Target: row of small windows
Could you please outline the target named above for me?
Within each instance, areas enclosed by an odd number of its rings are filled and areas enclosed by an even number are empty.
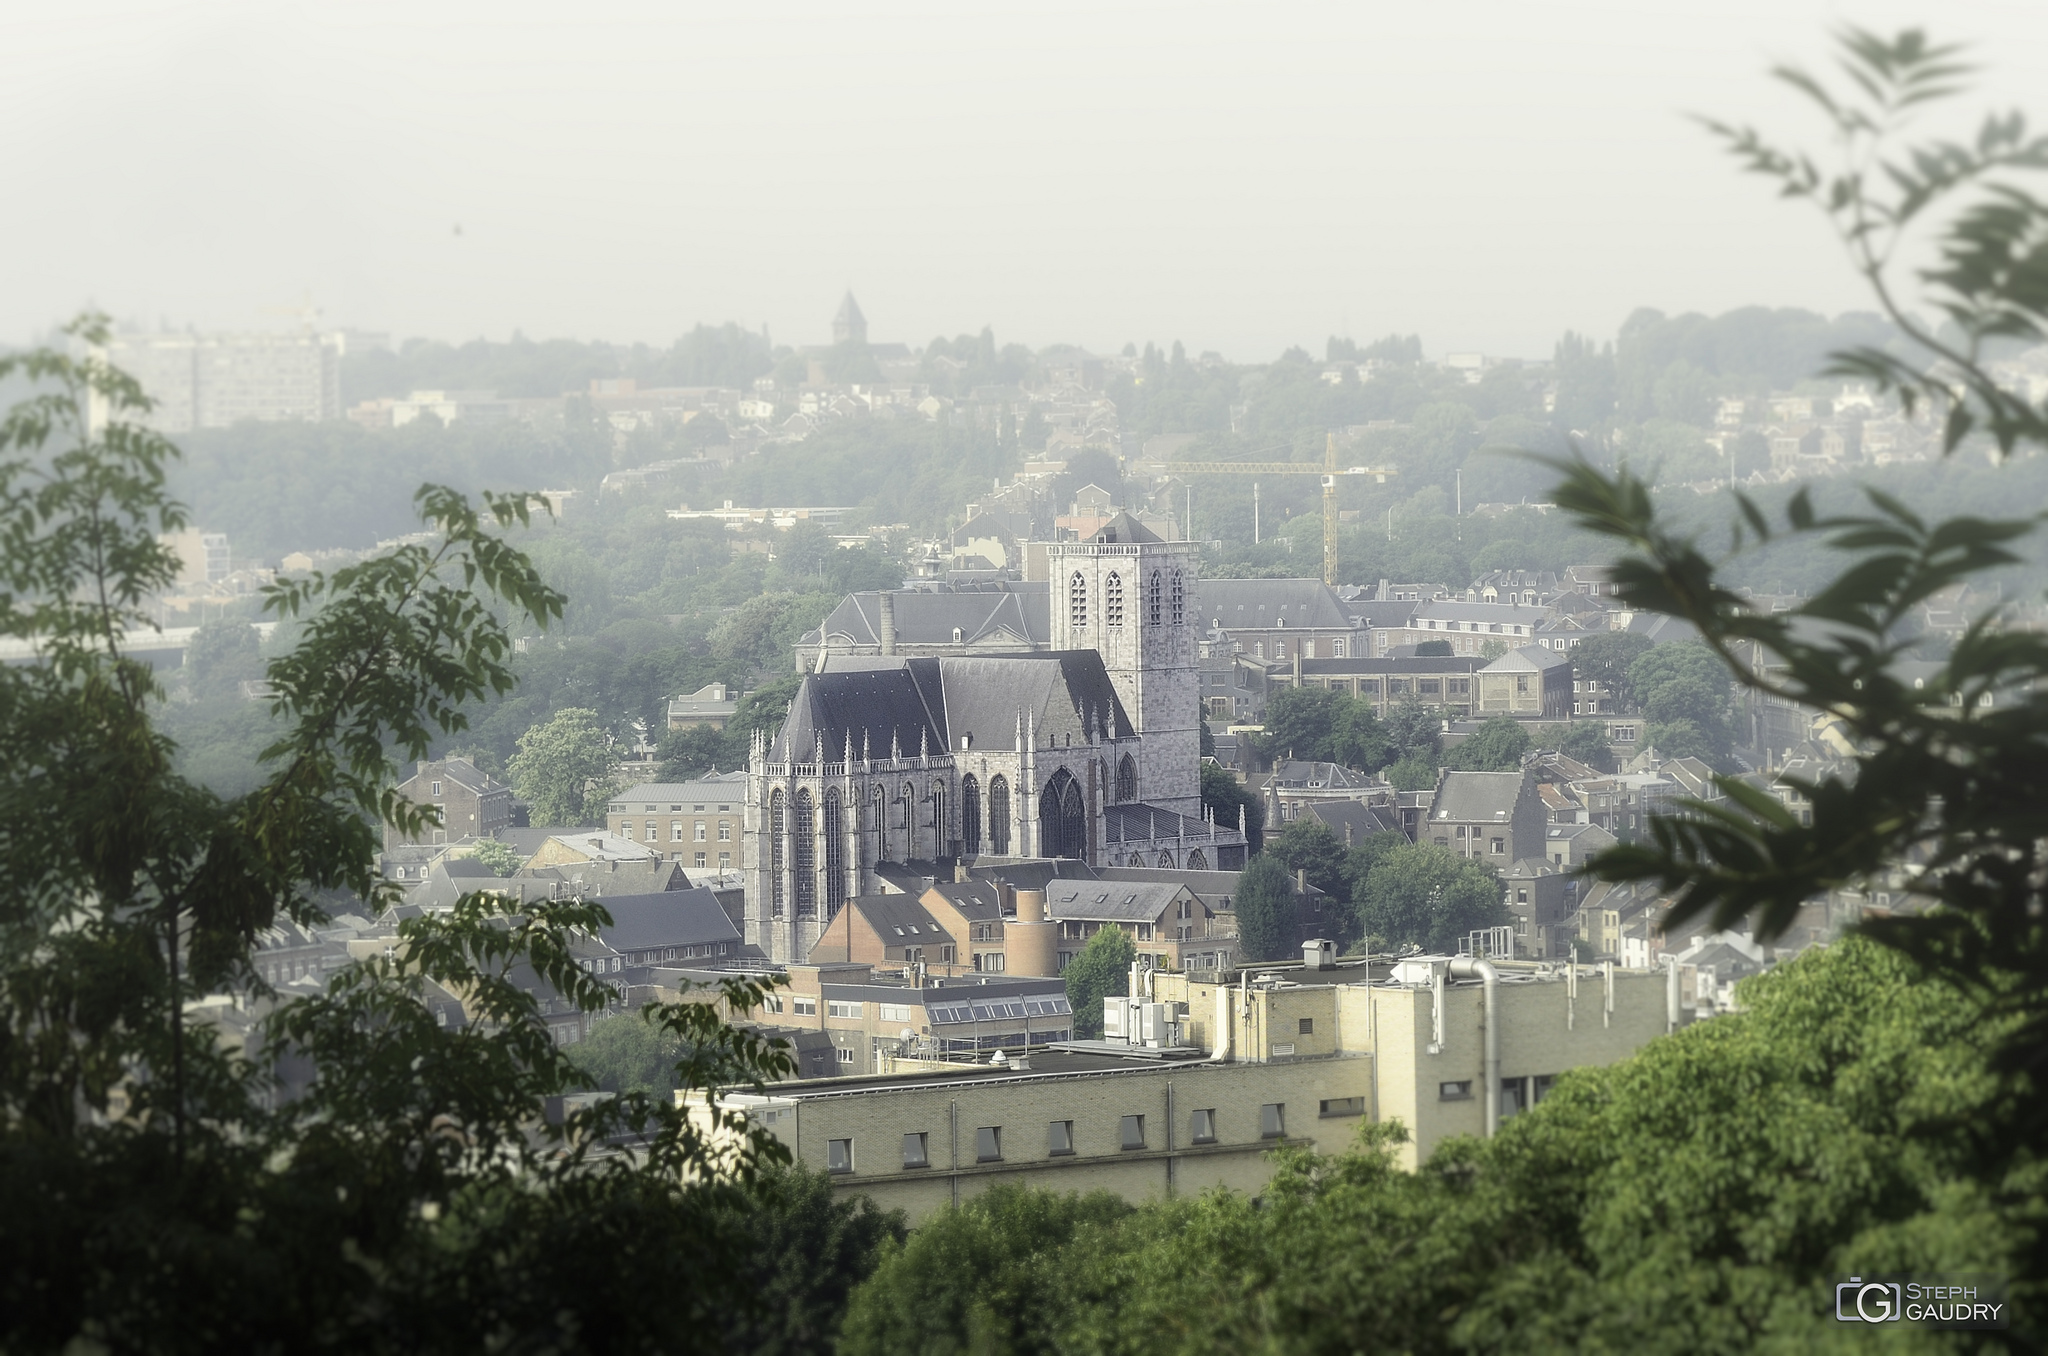
[[[1154,570],[1146,584],[1145,619],[1148,625],[1161,625],[1169,616],[1172,626],[1185,625],[1186,616],[1184,572]],[[1119,572],[1111,572],[1105,577],[1103,589],[1103,622],[1109,627],[1122,627],[1126,621],[1125,584]],[[1077,570],[1069,579],[1070,624],[1074,630],[1085,630],[1089,624],[1090,590],[1086,576]]]
[[[999,1163],[1016,1155],[1016,1145],[1007,1142],[1006,1126],[994,1125],[975,1128],[974,1162]],[[1149,1137],[1147,1115],[1137,1114],[1118,1117],[1117,1148],[1121,1152],[1142,1151],[1153,1146]],[[1044,1156],[1051,1157],[1071,1156],[1078,1152],[1074,1119],[1047,1122]],[[901,1136],[901,1167],[905,1169],[931,1168],[931,1132],[907,1132]],[[1216,1108],[1193,1109],[1189,1119],[1189,1141],[1193,1146],[1219,1143],[1219,1112]],[[1258,1107],[1258,1137],[1263,1140],[1287,1137],[1286,1103],[1268,1103]],[[854,1138],[828,1139],[828,1172],[851,1173],[857,1170]],[[1365,1115],[1364,1097],[1321,1099],[1317,1113],[1324,1118]]]

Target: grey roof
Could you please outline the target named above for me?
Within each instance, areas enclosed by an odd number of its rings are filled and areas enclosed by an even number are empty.
[[[1190,846],[1201,846],[1207,842],[1210,827],[1204,820],[1140,802],[1104,807],[1106,842],[1112,846],[1119,843],[1174,838],[1184,834]]]
[[[1546,611],[1541,607],[1523,604],[1499,602],[1493,603],[1441,599],[1415,605],[1415,618],[1493,623],[1517,623],[1533,626],[1543,620]]]
[[[1042,581],[1026,583],[1004,581],[999,588],[891,590],[892,624],[896,642],[906,645],[950,645],[957,629],[963,644],[1027,643],[1040,649],[1050,644],[1050,587]],[[849,594],[804,642],[810,644],[863,647],[880,645],[881,592],[860,592]]]
[[[1291,628],[1349,629],[1353,612],[1328,585],[1317,579],[1202,579],[1195,613],[1204,625],[1220,626],[1223,630]]]
[[[1048,912],[1053,919],[1128,922],[1154,922],[1184,893],[1194,893],[1179,882],[1146,882],[1104,879],[1096,882],[1074,881],[1054,883],[1048,890]]]
[[[1086,540],[1094,543],[1107,544],[1125,543],[1130,544],[1156,543],[1164,540],[1125,511],[1120,510],[1100,529]]]
[[[699,887],[655,893],[603,896],[600,903],[613,919],[612,924],[599,930],[600,937],[612,948],[623,953],[663,947],[738,942],[742,937],[711,890]]]
[[[1349,615],[1361,619],[1367,626],[1384,629],[1406,627],[1414,616],[1415,609],[1421,605],[1412,600],[1384,600],[1359,598],[1345,601],[1341,605]]]
[[[1386,785],[1373,776],[1328,761],[1285,759],[1276,762],[1267,785],[1278,788],[1351,789]]]
[[[1354,846],[1381,832],[1402,833],[1399,811],[1391,807],[1375,807],[1354,799],[1305,802],[1305,813],[1330,829],[1343,841],[1347,828],[1351,834],[1349,845]]]
[[[723,801],[730,804],[743,803],[749,775],[744,769],[679,783],[643,783],[614,794],[609,802],[629,812],[640,813],[650,804],[665,812],[678,803],[686,809],[695,803]]]
[[[1506,822],[1512,818],[1524,784],[1524,775],[1521,771],[1499,772],[1458,771],[1447,770],[1441,773],[1429,817],[1431,821],[1479,821]]]
[[[1537,645],[1529,645],[1510,650],[1485,666],[1482,672],[1532,672],[1552,670],[1561,667],[1570,668],[1571,661],[1564,652]]]
[[[650,857],[643,859],[575,862],[551,866],[522,868],[516,878],[547,882],[561,882],[603,898],[660,892],[673,892],[692,888],[680,864],[674,860]]]
[[[894,747],[903,757],[957,750],[965,738],[985,747],[1014,748],[1020,715],[1033,723],[1038,740],[1086,742],[1095,730],[1121,739],[1135,733],[1096,650],[1081,650],[1034,655],[915,658],[834,655],[804,680],[770,752],[771,761],[812,761],[821,741],[827,761],[840,761],[849,742],[855,757],[887,758]]]
[[[1684,619],[1655,613],[1639,612],[1631,616],[1628,632],[1649,636],[1653,643],[1659,644],[1698,639],[1700,634],[1696,627]]]
[[[933,889],[948,901],[962,916],[974,921],[997,922],[1003,918],[997,891],[993,883],[981,880],[970,880],[966,882],[936,882]]]
[[[456,756],[420,765],[419,775],[453,781],[469,790],[482,794],[507,789],[483,772],[467,757]]]
[[[1460,674],[1471,674],[1485,667],[1488,661],[1476,656],[1417,656],[1410,654],[1368,657],[1302,659],[1301,665],[1304,676],[1342,676]]]
[[[913,895],[905,894],[870,894],[848,900],[846,907],[855,909],[865,918],[887,945],[917,945],[954,940]],[[823,946],[833,930],[828,926],[818,945]]]

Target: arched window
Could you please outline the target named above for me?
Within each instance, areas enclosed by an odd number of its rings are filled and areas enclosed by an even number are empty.
[[[1087,583],[1083,574],[1077,571],[1071,575],[1069,585],[1070,622],[1074,630],[1085,630],[1088,623],[1088,596]]]
[[[1041,838],[1041,856],[1079,858],[1086,854],[1086,815],[1082,790],[1079,783],[1064,767],[1050,779],[1040,797],[1039,814]]]
[[[876,860],[890,860],[886,815],[886,794],[882,785],[876,784],[872,789],[870,800],[870,826],[875,832]]]
[[[1184,573],[1176,569],[1171,576],[1171,620],[1173,625],[1178,626],[1185,624]]]
[[[796,918],[814,917],[816,913],[816,872],[815,803],[808,788],[798,790],[794,799],[791,828],[793,868],[793,913]]]
[[[825,869],[826,873],[825,886],[827,917],[835,915],[847,895],[844,838],[844,817],[840,790],[836,788],[827,789],[824,803]]]
[[[913,860],[917,857],[914,809],[914,788],[907,782],[901,786],[898,799],[898,821],[903,833],[903,854],[900,860],[906,861]]]
[[[1104,618],[1106,626],[1121,627],[1124,621],[1124,589],[1120,574],[1113,572],[1107,576],[1105,584]]]
[[[1154,570],[1149,579],[1147,606],[1147,620],[1150,625],[1159,626],[1163,620],[1163,588],[1162,571]]]
[[[928,796],[932,806],[933,852],[934,858],[947,854],[950,824],[947,816],[946,793],[944,786],[930,786]]]
[[[1119,761],[1116,777],[1116,798],[1119,803],[1126,803],[1136,800],[1138,796],[1137,770],[1133,757],[1127,753]]]
[[[1163,851],[1159,853],[1158,864],[1159,868],[1171,868],[1175,865],[1172,853],[1167,851]]]
[[[769,811],[771,917],[780,918],[784,915],[785,901],[786,828],[784,793],[779,788],[771,793]]]
[[[1201,871],[1209,869],[1203,851],[1199,849],[1194,849],[1189,852],[1186,863],[1186,869],[1193,871]]]
[[[979,786],[976,778],[970,774],[962,779],[962,850],[965,855],[976,856],[980,855],[982,835],[980,816],[981,810]]]
[[[990,781],[988,809],[990,850],[994,855],[1007,856],[1010,850],[1010,793],[1007,780],[999,774]]]

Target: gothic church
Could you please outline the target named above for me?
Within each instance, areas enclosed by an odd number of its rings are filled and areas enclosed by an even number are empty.
[[[1162,540],[1123,514],[1093,537],[1049,547],[1053,649],[1031,654],[918,657],[822,654],[773,741],[758,735],[752,752],[746,818],[746,939],[777,960],[803,959],[846,899],[878,890],[877,863],[1029,857],[1077,858],[1095,865],[1236,869],[1245,861],[1241,827],[1208,822],[1201,802],[1197,650],[1198,546]]]

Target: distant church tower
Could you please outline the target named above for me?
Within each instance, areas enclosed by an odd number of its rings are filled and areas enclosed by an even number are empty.
[[[831,324],[834,345],[852,342],[865,344],[867,340],[867,322],[853,295],[849,289]]]
[[[1052,650],[1096,650],[1143,743],[1136,799],[1198,819],[1201,814],[1197,596],[1199,545],[1191,541],[1165,542],[1128,515],[1122,513],[1087,541],[1055,543],[1048,547]]]

